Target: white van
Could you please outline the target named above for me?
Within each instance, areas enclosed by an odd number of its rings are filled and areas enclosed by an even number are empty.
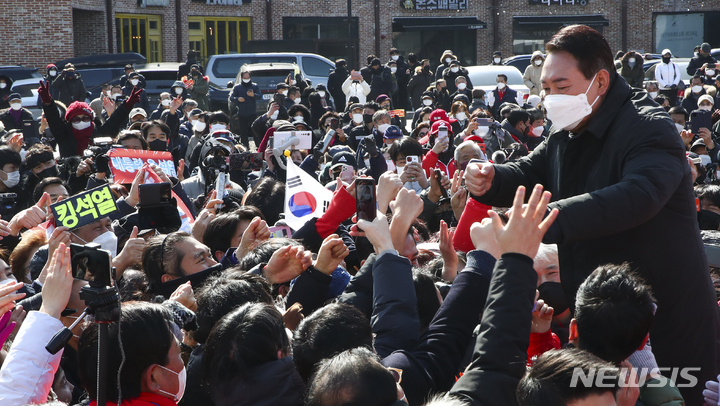
[[[304,78],[310,79],[314,87],[321,83],[326,85],[330,71],[335,68],[334,62],[320,55],[307,53],[242,53],[238,54],[232,54],[214,55],[209,58],[205,71],[205,75],[209,77],[210,83],[221,89],[227,88],[228,81],[234,81],[242,65],[246,64],[269,63],[293,63],[299,66]]]

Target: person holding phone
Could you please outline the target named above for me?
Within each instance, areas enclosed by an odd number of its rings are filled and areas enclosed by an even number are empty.
[[[395,171],[398,175],[403,183],[403,187],[409,190],[412,190],[419,194],[430,186],[428,179],[422,166],[423,149],[419,142],[409,137],[403,137],[392,144],[389,149],[389,155],[395,166]]]

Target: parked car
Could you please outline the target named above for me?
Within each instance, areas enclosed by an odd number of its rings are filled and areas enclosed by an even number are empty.
[[[331,70],[334,69],[334,62],[320,55],[307,53],[241,53],[239,54],[233,54],[215,55],[211,56],[205,68],[205,73],[210,80],[211,85],[213,84],[218,88],[225,88],[228,81],[235,79],[241,66],[247,64],[270,63],[293,63],[297,65],[304,78],[311,80],[313,87],[320,83],[327,84],[327,79]]]
[[[522,75],[527,67],[531,62],[532,54],[524,54],[522,55],[518,55],[509,57],[502,60],[500,64],[507,66],[512,66],[516,68],[520,71]]]
[[[100,95],[104,84],[110,82],[114,79],[117,79],[116,83],[119,83],[119,79],[124,73],[124,67],[107,67],[104,68],[76,69],[82,79],[88,93],[88,100],[92,101]]]
[[[21,100],[22,106],[30,111],[36,119],[40,117],[42,113],[42,109],[37,104],[39,83],[40,79],[36,78],[30,78],[26,79],[18,79],[13,82],[11,90],[14,93],[19,93],[22,99]]]
[[[151,108],[156,107],[159,102],[159,95],[163,92],[169,92],[176,79],[178,69],[181,63],[152,63],[148,64],[135,65],[135,71],[144,76],[146,83],[145,90],[148,95]],[[105,83],[114,84],[119,84],[120,78],[118,77],[106,82],[102,83],[96,87],[101,89]],[[97,90],[94,86],[93,91]]]
[[[42,75],[38,71],[38,69],[34,68],[24,67],[20,65],[0,65],[0,75],[5,75],[9,77],[14,81],[24,79],[37,79],[37,84],[41,78],[42,80]]]
[[[244,65],[236,73],[235,81],[232,84],[241,82],[241,71],[249,71],[252,77],[252,81],[258,85],[262,94],[262,100],[256,103],[258,115],[266,112],[269,104],[277,90],[276,85],[279,83],[284,82],[289,74],[295,75],[300,72],[299,66],[294,63],[257,63]],[[230,82],[227,89],[231,91],[230,86]],[[231,106],[228,101],[228,107]]]
[[[508,79],[507,83],[508,87],[518,92],[517,101],[521,106],[529,92],[528,88],[525,85],[520,70],[514,66],[471,66],[465,68],[468,70],[468,75],[473,85],[473,88],[479,88],[487,92],[486,101],[490,106],[492,102],[491,92],[497,87],[497,75],[502,74],[506,75]]]

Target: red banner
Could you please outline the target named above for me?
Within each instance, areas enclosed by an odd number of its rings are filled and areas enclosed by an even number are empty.
[[[114,183],[128,184],[132,183],[138,171],[145,163],[157,165],[170,177],[177,177],[175,166],[170,152],[150,151],[143,150],[123,149],[111,149],[108,153],[110,160],[109,164],[113,177]]]

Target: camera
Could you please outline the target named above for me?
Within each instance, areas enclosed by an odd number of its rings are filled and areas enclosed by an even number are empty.
[[[83,159],[89,158],[93,160],[91,167],[93,173],[98,172],[109,172],[109,159],[107,156],[107,152],[114,147],[112,138],[108,137],[100,137],[93,139],[93,145],[90,146],[83,151]]]
[[[11,218],[15,211],[15,203],[17,200],[17,193],[0,193],[0,215],[3,218]]]

